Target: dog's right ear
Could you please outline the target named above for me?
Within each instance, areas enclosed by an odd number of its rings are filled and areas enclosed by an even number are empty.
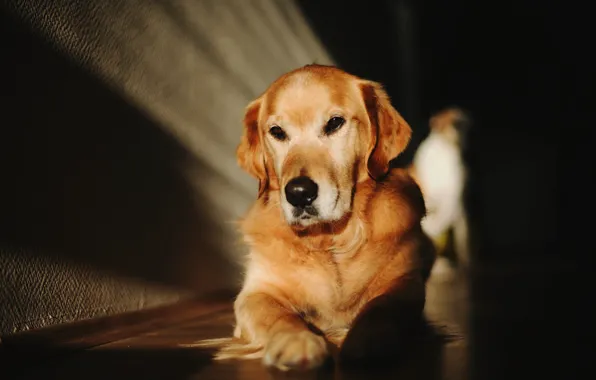
[[[260,98],[253,101],[246,107],[243,123],[243,134],[239,145],[236,150],[237,160],[240,167],[254,177],[258,179],[259,183],[258,194],[259,198],[268,186],[268,176],[266,168],[264,148],[261,140],[262,137],[258,127],[259,121],[259,115],[262,102]]]

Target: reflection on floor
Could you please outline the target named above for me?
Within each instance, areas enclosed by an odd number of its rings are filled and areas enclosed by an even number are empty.
[[[456,335],[455,339],[446,342],[438,339],[427,339],[411,352],[411,356],[396,368],[376,371],[344,372],[331,366],[315,373],[289,375],[266,370],[258,360],[215,364],[210,361],[210,353],[194,348],[179,348],[177,345],[191,343],[201,339],[228,336],[232,331],[233,317],[231,308],[210,314],[193,322],[154,331],[138,336],[103,345],[63,358],[50,360],[43,363],[35,362],[21,366],[19,375],[9,378],[38,379],[160,379],[273,379],[290,377],[326,379],[400,379],[435,380],[444,379],[467,380],[467,288],[463,276],[439,270],[431,278],[428,287],[427,318],[440,330]]]

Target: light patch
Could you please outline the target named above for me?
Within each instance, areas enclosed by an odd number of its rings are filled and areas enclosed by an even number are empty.
[[[420,184],[428,210],[427,215],[422,221],[422,226],[424,230],[431,238],[436,239],[447,231],[459,217],[460,206],[465,178],[465,168],[462,161],[459,147],[452,140],[440,133],[433,131],[426,140],[421,143],[414,160],[417,180]]]

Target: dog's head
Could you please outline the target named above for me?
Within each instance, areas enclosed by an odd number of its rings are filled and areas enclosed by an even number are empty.
[[[400,154],[407,146],[411,135],[411,128],[392,105],[381,84],[356,77],[334,67],[317,65],[308,65],[284,75],[278,79],[258,98],[248,105],[244,119],[244,133],[237,151],[238,162],[241,167],[259,180],[259,197],[272,191],[279,190],[280,204],[285,218],[290,225],[303,228],[320,223],[332,223],[350,214],[354,190],[357,183],[368,179],[381,180],[389,170],[389,161]]]

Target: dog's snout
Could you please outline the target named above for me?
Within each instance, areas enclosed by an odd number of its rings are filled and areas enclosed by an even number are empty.
[[[311,205],[313,201],[317,198],[318,192],[318,185],[308,177],[304,176],[300,176],[289,181],[285,187],[285,194],[288,202],[295,207],[305,207]]]

